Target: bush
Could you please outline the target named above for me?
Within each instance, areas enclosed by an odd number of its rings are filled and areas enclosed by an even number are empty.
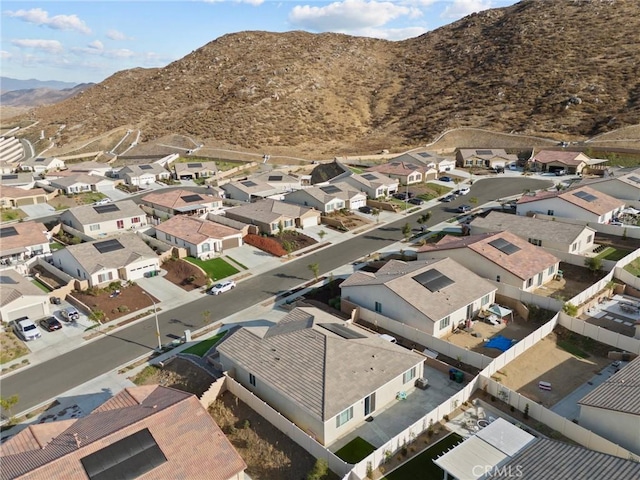
[[[328,463],[325,459],[319,458],[321,459],[317,459],[312,469],[307,476],[307,480],[321,480],[325,478],[329,472]]]
[[[123,313],[129,312],[130,311],[129,307],[125,305],[122,305],[117,308],[118,312]]]
[[[244,237],[245,244],[246,243],[275,256],[281,257],[287,255],[286,251],[278,241],[272,238],[253,234],[249,234]]]

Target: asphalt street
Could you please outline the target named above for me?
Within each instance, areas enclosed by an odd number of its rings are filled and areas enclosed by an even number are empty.
[[[159,313],[158,317],[163,344],[182,336],[185,329],[196,329],[203,326],[202,311],[211,311],[211,322],[216,322],[237,312],[261,303],[275,295],[288,291],[311,279],[313,275],[307,266],[312,263],[318,263],[321,274],[355,261],[402,239],[402,226],[408,222],[415,228],[417,219],[425,211],[421,211],[334,245],[289,262],[276,269],[242,281],[237,288],[218,297],[205,295],[200,299],[170,311]],[[19,395],[19,403],[12,409],[16,412],[24,411],[113,369],[154,349],[157,343],[154,318],[145,320],[62,355],[51,361],[21,371],[2,380],[0,386],[3,398],[15,394]],[[432,216],[427,226],[437,224],[451,217],[456,207],[475,197],[480,205],[489,201],[521,193],[527,189],[548,188],[553,183],[542,180],[524,177],[520,178],[493,178],[475,182],[470,193],[451,202],[438,205],[431,209]]]

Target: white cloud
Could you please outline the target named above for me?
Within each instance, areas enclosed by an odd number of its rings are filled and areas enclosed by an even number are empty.
[[[386,28],[388,29],[370,28],[362,29],[358,31],[352,31],[351,35],[368,37],[396,41],[403,40],[419,36],[429,31],[423,27],[407,27],[405,28]]]
[[[13,56],[10,52],[2,50],[0,52],[0,59],[4,59],[3,60],[11,58]]]
[[[32,48],[32,49],[45,51],[49,53],[61,53],[63,50],[62,44],[56,40],[27,39],[15,39],[11,40],[11,44],[18,47],[23,48]]]
[[[107,31],[106,36],[110,39],[116,41],[132,40],[132,38],[127,36],[127,35],[120,31],[113,29]]]
[[[459,19],[470,14],[491,8],[492,4],[491,0],[454,0],[452,4],[446,7],[441,16],[443,18]]]
[[[11,17],[20,19],[28,23],[39,25],[43,25],[56,30],[74,30],[84,34],[90,34],[92,30],[76,15],[57,15],[50,18],[48,12],[39,8],[35,8],[30,10],[6,11],[5,14]]]
[[[296,26],[316,31],[351,32],[365,28],[379,27],[399,17],[415,14],[414,9],[387,1],[381,2],[374,0],[344,0],[321,7],[315,7],[307,5],[294,7],[289,14],[289,21]]]
[[[130,58],[136,56],[136,53],[128,49],[117,49],[115,50],[108,50],[103,53],[103,56],[110,58]]]
[[[88,44],[88,48],[91,49],[98,51],[102,51],[104,48],[104,47],[103,43],[99,40],[94,40],[96,41],[91,42]]]

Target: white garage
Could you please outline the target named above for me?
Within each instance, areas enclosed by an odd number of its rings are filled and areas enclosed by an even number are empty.
[[[49,298],[47,294],[37,287],[28,279],[22,276],[16,271],[12,269],[0,271],[0,320],[3,322],[9,322],[15,319],[26,316],[33,320],[37,320],[50,314],[49,305]]]

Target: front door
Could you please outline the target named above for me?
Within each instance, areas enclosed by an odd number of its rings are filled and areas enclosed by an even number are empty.
[[[467,319],[471,319],[473,316],[473,304],[469,304],[467,307],[467,310],[466,315]]]
[[[369,396],[365,398],[364,403],[364,415],[366,416],[370,415],[374,410],[375,412],[375,392]]]

